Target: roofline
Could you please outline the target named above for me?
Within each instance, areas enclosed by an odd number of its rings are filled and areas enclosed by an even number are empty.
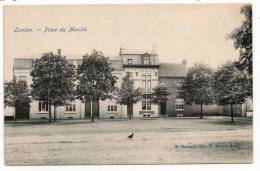
[[[121,55],[140,55],[147,54],[145,53],[121,53]],[[157,54],[151,53],[147,53],[148,54],[153,55],[159,55]]]
[[[160,76],[159,74],[159,78],[184,78],[186,76]]]
[[[159,68],[159,65],[151,65],[137,64],[133,64],[127,65],[129,64],[123,64],[123,68]]]

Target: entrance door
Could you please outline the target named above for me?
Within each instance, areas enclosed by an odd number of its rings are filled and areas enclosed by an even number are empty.
[[[99,117],[99,101],[93,101],[92,104],[92,112],[94,117],[97,118]],[[89,101],[87,101],[85,106],[85,117],[87,118],[91,118],[91,102]]]
[[[16,119],[29,119],[30,117],[30,106],[29,102],[21,102],[16,105],[15,113]]]
[[[161,105],[160,103],[160,115],[164,117],[166,116],[166,103],[162,103]]]

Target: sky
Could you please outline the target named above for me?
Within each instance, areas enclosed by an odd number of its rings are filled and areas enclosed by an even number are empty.
[[[52,51],[57,53],[57,49],[62,49],[62,54],[70,58],[80,58],[85,54],[90,52],[94,49],[100,50],[107,56],[113,56],[118,55],[120,46],[131,49],[144,49],[150,50],[152,46],[156,46],[160,62],[165,62],[178,63],[183,60],[187,60],[187,65],[191,66],[195,63],[205,63],[215,68],[228,61],[238,60],[238,51],[234,49],[232,40],[227,39],[227,35],[235,28],[240,26],[245,17],[240,13],[240,9],[243,4],[165,4],[149,5],[87,5],[25,6],[4,6],[4,79],[9,81],[12,77],[13,58],[38,58],[42,53]],[[70,26],[82,27],[87,29],[81,32],[67,32]],[[57,28],[56,32],[44,32],[45,27],[52,28]],[[22,29],[27,29],[34,32],[21,32]],[[60,32],[61,27],[67,30],[64,32]]]

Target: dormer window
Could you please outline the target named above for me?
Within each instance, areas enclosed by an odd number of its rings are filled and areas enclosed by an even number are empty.
[[[128,59],[128,64],[132,65],[130,64],[132,64],[132,59]]]
[[[148,65],[151,64],[150,57],[151,56],[145,56],[144,55],[143,60],[144,65]]]

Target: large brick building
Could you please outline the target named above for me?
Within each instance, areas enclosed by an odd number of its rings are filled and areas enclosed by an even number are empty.
[[[186,61],[176,64],[159,63],[159,56],[155,49],[145,51],[145,50],[140,51],[124,49],[120,48],[119,55],[110,58],[111,65],[114,69],[113,74],[118,78],[117,82],[117,86],[120,87],[124,76],[129,73],[134,83],[135,88],[141,88],[143,96],[142,100],[133,105],[133,117],[157,117],[163,114],[162,108],[166,108],[166,113],[170,116],[174,116],[179,112],[184,111],[184,100],[176,97],[176,93],[178,82],[183,79],[187,71],[186,65]],[[115,100],[110,100],[108,99],[103,101],[100,100],[93,103],[93,113],[96,117],[103,118],[127,118],[127,109],[125,105],[117,104]],[[73,118],[82,119],[90,116],[90,103],[86,101],[87,105],[86,105],[79,100],[74,100],[70,105],[59,107],[57,109],[57,119],[68,119]],[[48,113],[49,105],[42,101],[32,101],[27,107],[21,106],[16,112],[17,118],[30,119],[41,119],[48,118]],[[14,61],[14,66],[13,71],[15,76],[20,80],[25,80],[29,86],[32,82],[32,79],[30,75],[33,65],[35,59],[23,58],[16,58]],[[150,95],[153,90],[153,88],[159,84],[159,82],[165,83],[168,87],[170,92],[169,100],[166,105],[160,106],[151,103]],[[82,63],[82,59],[68,59],[73,65],[77,66]]]

